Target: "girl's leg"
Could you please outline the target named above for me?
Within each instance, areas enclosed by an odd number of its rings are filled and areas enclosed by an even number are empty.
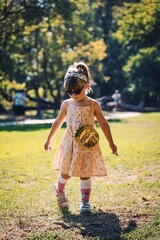
[[[81,178],[81,189],[82,201],[84,201],[89,202],[91,190],[91,179],[90,178],[84,179]]]
[[[91,211],[91,207],[89,203],[90,196],[91,190],[91,179],[89,178],[81,178],[81,191],[82,199],[81,203],[80,210],[81,213],[85,212],[89,212]]]
[[[68,176],[59,174],[58,177],[56,188],[56,193],[57,203],[59,207],[68,207],[68,198],[66,197],[64,189],[67,182],[70,177]]]
[[[64,193],[64,189],[67,182],[70,177],[62,174],[63,175],[59,174],[58,176],[56,190],[57,193],[60,194]]]

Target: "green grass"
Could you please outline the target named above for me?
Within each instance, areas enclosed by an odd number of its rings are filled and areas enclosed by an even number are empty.
[[[1,189],[0,190],[1,216],[1,233],[2,239],[49,240],[77,239],[98,240],[102,239],[113,240],[155,240],[159,239],[160,234],[159,219],[159,201],[160,195],[159,191],[160,187],[159,181],[160,173],[159,169],[160,163],[160,131],[159,127],[160,119],[160,113],[152,113],[148,114],[143,114],[138,117],[123,120],[115,122],[110,122],[110,124],[115,141],[119,149],[119,157],[113,156],[103,135],[99,127],[100,140],[108,171],[108,177],[100,178],[92,178],[93,186],[91,197],[91,202],[93,206],[93,210],[92,214],[84,215],[79,215],[79,203],[80,199],[79,182],[79,178],[73,178],[69,180],[66,190],[69,198],[70,206],[69,210],[63,212],[55,205],[55,185],[58,172],[52,172],[52,163],[55,152],[63,135],[64,129],[62,128],[57,135],[53,143],[53,150],[47,154],[43,149],[43,145],[49,132],[50,125],[33,125],[15,126],[4,128],[0,127],[0,167],[1,171],[0,176]]]

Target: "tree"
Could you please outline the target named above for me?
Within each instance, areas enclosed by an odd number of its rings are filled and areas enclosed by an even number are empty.
[[[140,101],[141,97],[145,100],[147,104],[158,104],[160,100],[159,60],[160,38],[160,31],[158,27],[160,24],[160,11],[158,7],[158,0],[112,1],[107,0],[101,1],[79,0],[75,1],[71,0],[66,0],[62,1],[58,0],[53,1],[49,0],[44,1],[28,0],[8,1],[2,0],[0,7],[0,55],[1,59],[0,68],[0,87],[4,94],[12,95],[14,91],[24,85],[33,100],[35,97],[40,104],[42,98],[54,102],[54,106],[58,108],[62,100],[66,97],[63,88],[63,78],[68,66],[75,61],[85,61],[89,67],[97,85],[94,90],[94,97],[100,97],[104,95],[112,95],[115,89],[119,89],[122,93],[122,97],[132,102]]]
[[[126,86],[124,91],[127,93],[127,96],[131,95],[130,100],[136,101],[140,101],[142,99],[148,104],[153,104],[160,102],[160,71],[159,69],[160,61],[159,57],[160,53],[160,31],[159,27],[160,23],[160,10],[158,6],[158,1],[154,0],[149,1],[147,0],[143,0],[139,3],[125,3],[123,8],[119,9],[119,14],[118,12],[117,19],[118,29],[112,34],[114,38],[118,41],[121,46],[121,56],[125,56],[123,58],[124,63],[123,70],[126,81]]]
[[[8,81],[16,83],[26,83],[26,90],[32,93],[32,97],[39,99],[42,97],[52,100],[58,108],[64,95],[64,91],[62,91],[62,83],[65,71],[69,65],[74,61],[84,60],[89,61],[91,66],[94,65],[93,72],[97,75],[96,69],[102,68],[101,60],[106,56],[106,47],[102,39],[96,35],[100,30],[98,29],[94,32],[94,25],[95,21],[94,14],[94,10],[96,7],[96,1],[91,4],[91,2],[80,0],[75,3],[75,2],[67,0],[63,1],[63,4],[58,0],[53,3],[50,1],[38,1],[33,0],[29,1],[11,1],[7,4],[5,0],[3,0],[3,4],[2,15],[5,15],[5,24],[10,23],[7,31],[5,32],[5,27],[0,30],[2,30],[1,49],[1,54],[7,56],[3,58],[3,64],[0,68],[3,77],[2,80],[2,88],[7,90]],[[74,58],[70,57],[72,56],[71,52],[74,53]],[[10,63],[10,72],[7,67]],[[5,33],[8,32],[7,39]],[[0,22],[3,26],[3,20]],[[8,65],[6,60],[8,56]],[[7,16],[4,12],[8,12]],[[7,91],[11,91],[10,87]]]
[[[8,81],[13,82],[13,81],[19,83],[26,82],[26,87],[27,91],[34,89],[35,96],[40,99],[39,89],[43,89],[43,96],[52,98],[55,102],[59,99],[60,93],[60,89],[58,81],[59,77],[55,76],[55,72],[58,67],[62,66],[61,61],[61,51],[64,51],[65,42],[59,41],[64,39],[64,32],[67,31],[65,24],[71,17],[71,13],[74,9],[74,3],[70,3],[69,1],[65,0],[62,5],[60,1],[53,3],[50,1],[18,1],[8,1],[2,0],[2,3],[0,11],[2,16],[0,20],[1,37],[0,41],[1,49],[0,54],[2,58],[2,64],[0,65],[1,79],[1,88],[6,89],[7,91]]]

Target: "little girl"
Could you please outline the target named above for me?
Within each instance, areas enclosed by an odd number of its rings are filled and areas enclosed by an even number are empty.
[[[92,90],[92,79],[88,67],[82,61],[69,66],[69,67],[64,79],[64,87],[70,98],[64,101],[61,106],[59,113],[52,126],[48,137],[43,148],[47,151],[51,150],[51,143],[57,132],[66,118],[67,127],[60,145],[57,151],[53,165],[54,170],[60,170],[60,174],[58,176],[56,188],[56,194],[57,202],[60,207],[68,207],[68,199],[66,196],[64,189],[68,180],[71,176],[80,177],[81,189],[81,195],[82,197],[80,207],[80,213],[92,211],[89,202],[91,190],[91,176],[103,176],[107,175],[106,167],[99,143],[88,148],[76,141],[75,135],[81,127],[91,125],[95,130],[94,121],[95,116],[108,142],[113,154],[117,155],[117,148],[114,143],[109,125],[102,113],[99,103],[86,95]]]

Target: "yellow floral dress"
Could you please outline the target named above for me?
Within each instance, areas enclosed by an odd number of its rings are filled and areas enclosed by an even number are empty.
[[[84,177],[99,176],[103,176],[107,175],[107,173],[103,155],[102,154],[99,143],[95,146],[91,148],[87,148],[77,143],[70,135],[71,133],[73,137],[78,127],[90,125],[90,121],[92,123],[92,127],[94,127],[94,114],[90,112],[92,101],[90,99],[90,104],[86,106],[79,106],[75,105],[71,102],[69,103],[67,113],[66,120],[67,128],[64,134],[61,144],[56,153],[54,162],[53,163],[53,170],[60,170],[61,174],[72,176]]]

